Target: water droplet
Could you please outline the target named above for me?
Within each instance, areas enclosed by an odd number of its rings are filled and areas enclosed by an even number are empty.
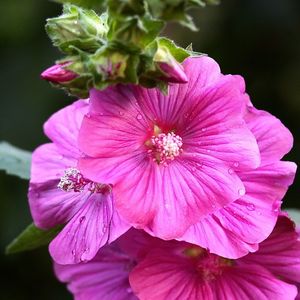
[[[102,116],[105,114],[102,112],[100,112],[99,115]]]
[[[238,162],[234,162],[234,164],[233,164],[236,169],[239,165],[239,163]]]
[[[169,211],[171,206],[169,206],[171,205],[167,203],[165,204],[165,208],[168,212]]]
[[[204,132],[208,129],[205,128],[202,128],[201,131]]]
[[[126,289],[127,293],[132,293],[133,292],[131,288],[130,287]]]
[[[108,227],[105,225],[103,225],[102,230],[103,234],[104,233],[106,232]]]
[[[234,170],[230,168],[229,167],[228,172],[231,176],[234,172]]]
[[[209,149],[207,149],[206,152],[209,153],[212,151]]]
[[[262,214],[259,210],[257,213],[259,216],[262,215]]]
[[[186,118],[188,118],[189,114],[187,113],[185,113],[184,116]]]
[[[239,195],[241,196],[245,195],[245,189],[239,189],[238,192]]]
[[[88,114],[86,114],[86,118],[91,118],[91,116],[88,112]]]
[[[76,254],[76,252],[74,248],[72,251],[72,255],[75,256]]]
[[[141,120],[142,119],[142,115],[140,114],[139,113],[136,117],[137,120]]]
[[[214,204],[210,205],[213,207],[211,208],[216,208],[216,205]]]
[[[58,158],[60,160],[61,160],[65,157],[63,155],[59,155]]]
[[[251,203],[247,203],[246,206],[246,208],[250,211],[254,211],[256,207],[255,206],[255,205]]]
[[[119,110],[119,115],[122,116],[124,116],[124,112],[120,111]]]
[[[194,172],[198,171],[197,170],[197,169],[194,165],[192,168],[193,173]]]
[[[81,216],[83,217],[80,217],[79,222],[82,223],[85,221],[86,217],[85,216]]]

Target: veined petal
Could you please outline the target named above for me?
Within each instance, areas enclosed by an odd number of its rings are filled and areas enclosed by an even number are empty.
[[[125,226],[121,224],[122,228],[115,228],[112,224],[114,211],[113,204],[112,195],[103,195],[99,193],[95,193],[90,195],[83,206],[69,222],[54,240],[50,243],[49,250],[52,257],[58,264],[71,264],[88,261],[94,258],[100,248],[110,241],[110,235],[113,230],[114,239],[130,228],[130,225]],[[115,223],[114,221],[114,225],[120,224],[117,218]]]
[[[77,212],[88,198],[90,193],[85,192],[81,193],[69,192],[65,192],[61,190],[57,187],[59,180],[52,180],[41,183],[30,183],[28,195],[31,213],[34,220],[36,226],[44,229],[48,229],[53,227],[59,224],[63,224],[70,220]]]
[[[271,162],[279,160],[286,154],[290,151],[293,145],[293,137],[289,130],[281,123],[281,121],[267,112],[260,110],[258,110],[251,106],[248,106],[245,115],[245,119],[249,128],[255,136],[258,142],[259,147],[261,154],[262,163],[267,164]]]
[[[197,223],[189,228],[179,240],[183,240],[209,249],[211,252],[227,258],[238,258],[245,255],[249,252],[253,252],[257,250],[258,244],[267,238],[275,226],[280,208],[281,201],[288,187],[292,183],[295,173],[295,164],[287,162],[277,162],[270,165],[259,168],[255,170],[244,173],[241,177],[245,186],[246,193],[243,197],[228,205],[222,209],[202,219]]]
[[[44,125],[44,129],[45,133],[59,148],[60,154],[70,157],[77,158],[80,156],[80,152],[78,149],[78,145],[77,141],[79,129],[81,125],[83,117],[88,111],[88,101],[84,100],[79,100],[70,105],[64,108],[52,115],[49,119]]]
[[[201,299],[214,300],[213,296],[213,292],[209,284],[200,281],[198,277],[193,267],[193,265],[188,263],[186,259],[170,254],[160,250],[153,250],[134,268],[130,274],[129,280],[133,290],[139,299],[144,300],[151,300],[180,299],[184,300],[191,299]]]
[[[52,143],[47,143],[49,144],[44,144],[39,147],[34,151],[32,156],[31,173],[31,182],[36,183],[41,183],[45,182],[49,180],[59,180],[60,177],[63,176],[65,169],[71,167],[75,167],[78,161],[74,157],[64,156],[62,155],[58,146]]]
[[[82,263],[74,265],[61,265],[55,264],[55,272],[60,281],[68,283],[68,288],[73,294],[76,300],[110,300],[114,299],[119,300],[137,300],[136,296],[132,293],[128,280],[129,273],[132,267],[131,259],[120,252],[120,251],[109,246],[101,249],[93,260],[86,263]]]
[[[300,242],[298,234],[295,229],[295,225],[287,216],[279,216],[277,223],[274,230],[268,238],[260,244],[260,250],[241,259],[245,264],[254,263],[262,265],[276,276],[292,282],[300,283]]]

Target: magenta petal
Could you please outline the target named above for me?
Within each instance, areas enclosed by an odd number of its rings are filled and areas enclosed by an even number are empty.
[[[293,137],[289,130],[282,124],[280,120],[266,112],[249,106],[247,111],[245,115],[245,119],[249,128],[255,136],[258,142],[259,147],[261,154],[261,159],[264,164],[278,160],[279,160],[286,154],[290,151],[293,145]]]
[[[46,134],[53,142],[59,146],[59,150],[61,154],[70,157],[77,158],[80,156],[80,152],[78,148],[77,140],[80,127],[84,116],[88,110],[88,102],[84,100],[78,100],[71,105],[64,108],[52,115],[49,119],[44,125],[44,130]]]
[[[149,226],[156,236],[166,239],[178,238],[185,232],[188,227],[195,223],[201,218],[221,208],[239,198],[245,193],[244,185],[235,174],[229,175],[227,168],[222,166],[215,161],[207,159],[205,163],[198,164],[190,160],[183,160],[175,161],[161,172],[162,188],[157,197],[152,200],[157,202],[158,211],[153,221]]]
[[[238,265],[231,268],[224,272],[215,283],[214,286],[215,295],[213,299],[223,300],[232,299],[255,300],[274,300],[294,300],[297,293],[297,289],[295,285],[288,284],[278,279],[272,274],[264,268],[258,265],[250,265]]]
[[[69,192],[65,192],[61,190],[57,187],[59,180],[52,180],[41,183],[30,183],[28,195],[31,213],[33,218],[36,225],[41,228],[48,229],[53,227],[59,224],[63,224],[70,220],[74,215],[78,211],[89,196],[89,193],[85,192],[81,193]]]
[[[201,299],[214,300],[213,296],[213,292],[210,285],[201,280],[193,268],[192,264],[189,264],[185,259],[160,250],[152,250],[150,254],[147,255],[145,259],[138,263],[138,265],[134,268],[130,274],[129,280],[133,290],[139,299],[144,300],[186,299]]]
[[[294,282],[300,283],[300,276],[299,278],[300,270],[300,242],[298,234],[295,230],[295,225],[288,217],[280,216],[274,230],[270,236],[264,241],[260,245],[259,251],[249,255],[242,259],[244,263],[256,263],[265,267],[278,277]]]
[[[59,181],[59,179],[64,173],[64,169],[71,167],[75,167],[77,163],[76,159],[74,157],[62,156],[58,147],[58,146],[52,143],[48,143],[40,146],[34,151],[32,156],[31,173],[31,182],[37,183],[41,183],[45,182],[49,180],[53,180],[55,179]]]
[[[277,162],[240,175],[245,185],[246,195],[209,216],[201,220],[196,224],[190,227],[180,239],[209,249],[211,252],[227,258],[238,258],[245,255],[249,252],[254,252],[258,248],[257,244],[266,239],[272,231],[276,223],[280,205],[280,201],[283,197],[288,187],[292,183],[295,173],[295,164],[288,162]]]
[[[131,263],[130,259],[121,253],[114,250],[110,247],[101,249],[95,258],[90,262],[73,265],[61,265],[55,264],[55,272],[60,281],[68,283],[68,288],[73,294],[76,300],[113,300],[137,300],[130,287],[128,280],[129,272],[131,268]]]
[[[50,254],[55,261],[60,264],[71,264],[89,261],[95,256],[99,249],[109,241],[112,227],[111,225],[113,216],[113,204],[111,195],[93,194],[86,200],[86,202],[78,212],[64,228],[60,234],[52,241],[49,247]],[[125,232],[130,226],[123,228]],[[123,233],[121,229],[121,233],[117,228],[119,235]]]

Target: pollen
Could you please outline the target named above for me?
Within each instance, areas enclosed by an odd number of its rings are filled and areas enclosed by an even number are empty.
[[[182,138],[174,133],[175,132],[170,132],[166,134],[164,133],[159,133],[158,135],[152,136],[150,142],[150,150],[147,152],[152,155],[154,161],[155,161],[159,164],[167,165],[170,161],[172,161],[178,156],[182,153]]]
[[[67,192],[81,192],[85,190],[91,192],[91,193],[108,194],[112,191],[112,186],[110,185],[98,183],[85,178],[80,172],[78,169],[74,168],[69,168],[64,171],[64,175],[60,178],[60,181],[57,186],[60,190]]]

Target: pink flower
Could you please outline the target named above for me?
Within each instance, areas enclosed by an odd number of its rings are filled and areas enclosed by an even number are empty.
[[[279,217],[276,227],[268,239],[261,243],[257,252],[236,260],[232,260],[211,254],[202,248],[183,242],[162,242],[160,247],[153,247],[144,258],[137,265],[130,274],[130,284],[139,299],[147,300],[180,299],[184,300],[203,299],[209,300],[236,299],[252,300],[257,299],[263,300],[274,299],[294,300],[298,289],[292,283],[300,282],[300,243],[293,224],[287,217]]]
[[[91,262],[65,266],[55,264],[55,272],[60,281],[68,283],[68,288],[74,295],[75,300],[127,300],[137,300],[138,298],[134,295],[130,286],[128,277],[131,270],[135,266],[135,261],[127,255],[121,251],[117,245],[114,243],[110,245],[103,247]]]
[[[71,71],[64,68],[65,67],[69,64],[67,63],[63,63],[65,64],[56,64],[42,72],[41,77],[46,80],[49,81],[56,83],[62,83],[70,81],[74,79],[78,76],[77,74]]]
[[[133,87],[116,86],[103,91],[91,90],[89,114],[85,116],[79,136],[79,146],[86,157],[79,159],[79,168],[84,175],[95,181],[113,185],[115,203],[120,215],[137,228],[143,228],[153,235],[165,239],[183,239],[209,248],[212,252],[234,258],[255,250],[258,243],[267,237],[273,229],[278,213],[280,202],[295,173],[295,165],[291,163],[280,163],[280,159],[292,147],[292,137],[288,130],[275,118],[264,112],[260,112],[251,107],[242,78],[238,76],[222,75],[216,62],[207,57],[187,59],[183,65],[189,82],[185,84],[171,85],[168,96],[163,96],[158,90]]]
[[[67,266],[55,265],[56,274],[62,282],[67,282],[69,290],[74,294],[76,300],[119,299],[163,300],[167,299],[194,300],[198,299],[215,300],[257,300],[283,300],[295,299],[297,292],[296,284],[300,282],[300,240],[293,223],[285,216],[280,216],[276,226],[271,235],[265,241],[261,243],[258,251],[236,260],[227,259],[210,253],[199,246],[184,242],[174,241],[164,241],[150,236],[138,230],[131,229],[112,244],[101,249],[95,258],[87,263]]]
[[[89,180],[80,173],[77,168],[77,161],[81,154],[77,146],[77,138],[82,119],[88,108],[88,102],[80,100],[56,113],[45,123],[44,128],[46,134],[54,143],[43,144],[33,152],[30,186],[28,195],[31,212],[36,226],[47,230],[59,224],[66,224],[64,228],[50,244],[49,249],[54,260],[61,264],[69,264],[92,259],[96,254],[101,246],[116,239],[128,229],[129,225],[122,220],[114,209],[113,197],[110,186]]]

